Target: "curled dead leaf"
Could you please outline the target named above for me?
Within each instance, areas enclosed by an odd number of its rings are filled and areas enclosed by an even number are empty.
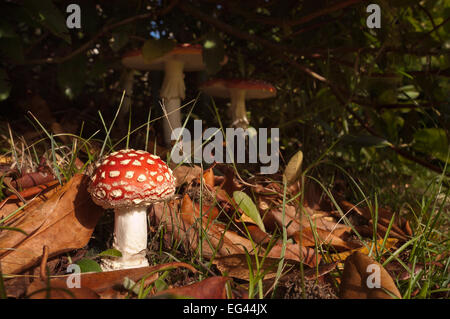
[[[98,221],[103,212],[102,208],[93,203],[87,189],[89,178],[85,175],[77,174],[70,181],[45,201],[26,208],[22,217],[6,226],[22,229],[26,234],[17,231],[5,230],[0,231],[0,259],[4,274],[16,274],[34,265],[40,260],[43,246],[48,245],[50,257],[75,249],[82,248],[87,244]]]
[[[232,280],[228,277],[213,276],[196,283],[186,286],[168,289],[159,293],[153,296],[179,297],[199,299],[227,299],[226,290],[227,282]]]
[[[196,269],[192,266],[188,264],[180,262],[173,262],[160,265],[136,268],[118,270],[103,272],[81,273],[79,279],[79,286],[85,289],[76,288],[74,284],[75,279],[70,275],[61,276],[50,279],[50,287],[54,287],[55,294],[52,293],[51,298],[57,299],[61,298],[66,299],[74,298],[91,299],[95,297],[103,296],[105,292],[109,292],[116,287],[122,287],[125,277],[135,282],[137,282],[147,276],[146,284],[148,285],[159,277],[151,276],[157,272],[178,268],[186,268],[195,273]],[[46,291],[38,291],[48,286],[46,281],[36,280],[29,286],[27,291],[28,295],[39,299],[46,298]]]
[[[202,175],[202,171],[201,167],[197,166],[193,166],[193,167],[185,165],[182,165],[177,167],[173,170],[173,174],[176,179],[176,187],[178,187],[186,183],[190,184],[192,181],[198,178]]]
[[[400,298],[402,297],[392,278],[383,266],[368,256],[360,252],[356,252],[346,258],[339,295],[343,299],[391,299],[395,297]]]

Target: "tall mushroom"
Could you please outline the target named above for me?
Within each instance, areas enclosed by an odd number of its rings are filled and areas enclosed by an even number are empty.
[[[209,95],[214,97],[225,98],[230,98],[231,100],[232,126],[236,127],[247,128],[249,123],[246,114],[246,106],[245,101],[251,99],[264,99],[276,96],[276,91],[275,87],[268,83],[255,80],[250,80],[232,79],[228,80],[220,79],[216,79],[205,82],[200,86],[200,90]]]
[[[149,62],[144,59],[141,50],[131,52],[125,55],[122,59],[122,63],[128,67],[139,70],[164,70],[165,73],[160,94],[162,99],[168,116],[164,122],[164,140],[166,145],[170,145],[172,130],[182,126],[180,108],[181,102],[185,97],[185,93],[184,72],[191,72],[204,70],[206,66],[203,62],[202,53],[202,45],[181,44],[176,46],[173,50],[161,57]],[[226,58],[223,63],[226,63]]]
[[[114,209],[115,215],[114,238],[113,247],[122,253],[122,257],[102,260],[102,269],[108,270],[143,267],[149,265],[146,258],[147,238],[147,207],[158,201],[170,198],[175,193],[175,179],[170,168],[159,157],[141,150],[125,149],[111,154],[105,158],[98,165],[91,178],[91,182],[88,189],[94,202],[106,209]]]

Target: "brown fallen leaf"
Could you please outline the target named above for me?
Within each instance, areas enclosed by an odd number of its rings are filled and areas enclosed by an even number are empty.
[[[200,207],[198,203],[193,203],[189,196],[185,194],[182,201],[180,214],[182,218],[186,223],[193,224],[197,222],[200,217]],[[209,224],[216,219],[219,214],[219,212],[217,208],[213,206],[209,207],[207,205],[203,205],[202,212],[203,220]]]
[[[300,256],[300,248],[298,244],[294,243],[287,243],[285,250],[285,259],[301,262],[306,265],[310,267],[314,267],[319,264],[322,258],[320,254],[316,254],[314,248],[305,247],[301,247],[302,252],[302,256]],[[280,258],[282,251],[282,245],[283,244],[279,243],[273,246],[267,255],[269,257]]]
[[[151,297],[181,297],[199,299],[227,299],[226,290],[226,286],[227,282],[232,280],[228,277],[213,276],[196,283],[182,287],[173,288],[165,290],[154,295]]]
[[[389,237],[393,237],[398,239],[402,241],[407,241],[409,236],[412,236],[412,232],[408,221],[404,218],[397,215],[394,219],[389,235]],[[384,237],[389,226],[391,220],[394,214],[395,213],[386,208],[378,208],[377,233],[380,237]],[[358,207],[344,200],[343,200],[338,204],[342,207],[346,213],[353,211],[367,220],[371,226],[367,230],[371,232],[373,231],[373,221],[370,209],[366,207]]]
[[[368,256],[359,252],[356,252],[346,258],[339,295],[341,299],[392,299],[393,297],[384,290],[386,290],[398,298],[402,297],[392,278],[383,266]]]
[[[359,252],[367,255],[371,246],[371,243],[367,243],[367,247],[363,245],[362,247],[348,251],[343,252],[329,255],[330,259],[333,261],[340,262],[344,262],[345,259],[352,254],[356,252]],[[378,253],[383,254],[395,247],[395,245],[398,243],[398,239],[394,238],[387,238],[387,239],[384,243],[384,248],[382,251],[381,248],[383,245],[383,239],[379,239],[376,243],[376,249],[380,252]]]
[[[87,190],[89,179],[86,175],[77,174],[70,181],[55,193],[47,200],[39,204],[25,209],[23,217],[6,226],[18,228],[26,232],[26,235],[18,231],[4,230],[0,231],[0,260],[5,274],[16,274],[34,265],[40,260],[42,247],[46,244],[49,248],[49,257],[54,256],[72,250],[84,247],[88,242],[96,224],[103,212],[102,208],[93,203]]]
[[[203,174],[203,179],[205,184],[210,188],[214,188],[215,183],[214,174],[212,168],[208,168],[210,169],[205,170]]]
[[[30,206],[30,201],[34,201],[41,202],[46,200],[55,192],[60,188],[59,182],[55,180],[45,184],[29,188],[19,193],[24,199],[28,201],[28,206]],[[0,219],[6,217],[12,213],[20,208],[23,204],[17,196],[13,194],[9,196],[4,200],[0,204]]]
[[[66,281],[58,278],[54,278],[47,282],[39,280],[34,281],[28,288],[27,297],[31,299],[98,299],[101,297],[95,292],[89,288],[81,286],[80,288],[73,288],[69,289],[67,285]]]
[[[71,275],[60,276],[57,278],[52,278],[49,285],[56,288],[57,293],[51,298],[65,298],[69,299],[74,297],[76,298],[91,299],[96,296],[101,296],[117,287],[122,287],[124,280],[126,277],[137,283],[140,280],[149,275],[144,285],[148,285],[159,277],[151,275],[158,272],[183,267],[188,269],[195,273],[196,269],[192,266],[188,264],[180,262],[173,262],[160,265],[136,268],[117,270],[104,272],[90,273],[80,273],[80,287],[85,289],[80,291],[79,288],[69,288],[67,282],[72,283]],[[37,291],[48,286],[46,281],[36,280],[29,286],[27,291],[28,295],[35,296],[35,298],[46,298],[45,293]],[[67,291],[60,292],[62,288]],[[73,297],[70,293],[74,295]]]
[[[194,180],[198,178],[202,175],[202,171],[201,167],[197,166],[193,166],[193,167],[185,165],[181,165],[173,169],[173,174],[176,179],[176,187],[178,187],[184,184],[185,183],[189,184]]]
[[[41,172],[37,172],[27,173],[11,182],[12,185],[15,189],[20,191],[26,189],[44,184],[54,181],[55,181],[55,177],[52,173],[47,170],[48,171]]]
[[[350,250],[355,249],[361,247],[361,245],[349,241],[345,241],[332,232],[325,231],[319,228],[317,228],[313,231],[310,226],[302,229],[302,245],[308,247],[313,247],[316,245],[320,245],[324,244],[333,246],[336,249],[341,251],[344,250]],[[300,232],[299,230],[294,236],[297,242],[299,242]]]
[[[248,281],[250,278],[250,269],[254,270],[253,271],[253,276],[255,277],[264,273],[265,274],[264,279],[268,279],[276,277],[277,268],[280,260],[275,258],[265,258],[263,262],[261,257],[259,259],[259,273],[256,273],[258,269],[258,266],[254,256],[248,256],[244,254],[235,254],[232,255],[215,258],[212,262],[219,270],[223,275]],[[247,258],[250,257],[250,262]],[[249,261],[251,264],[249,266]]]
[[[202,224],[203,228],[202,232],[201,253],[205,258],[218,257],[236,254],[244,254],[246,250],[249,254],[254,254],[257,252],[263,256],[265,248],[254,245],[250,240],[231,230],[227,230],[223,224],[215,223],[208,223],[206,219]],[[190,218],[183,218],[179,212],[181,203],[178,201],[173,201],[167,204],[163,203],[157,203],[153,205],[150,212],[155,218],[157,224],[162,223],[166,229],[165,233],[169,241],[168,244],[173,244],[173,240],[181,244],[186,251],[198,252],[199,247],[199,229],[200,223],[190,223]],[[288,244],[286,248],[285,258],[300,261],[299,248],[297,244]],[[314,249],[303,247],[304,263],[314,265],[316,260],[320,261],[320,257],[314,254]],[[268,253],[268,257],[280,258],[282,249],[280,244],[276,244]]]

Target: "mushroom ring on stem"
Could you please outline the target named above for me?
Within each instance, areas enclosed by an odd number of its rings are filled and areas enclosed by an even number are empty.
[[[175,194],[175,179],[171,170],[159,157],[141,150],[125,149],[111,154],[103,159],[98,165],[92,177],[88,190],[94,202],[106,209],[114,209],[115,214],[114,237],[113,247],[122,253],[122,257],[118,258],[105,259],[101,262],[103,270],[109,270],[144,267],[149,265],[146,258],[147,240],[147,207],[158,201],[169,199]]]
[[[264,99],[276,96],[276,91],[275,87],[268,83],[262,81],[252,80],[230,79],[231,80],[217,79],[216,79],[205,82],[200,86],[200,90],[213,97],[226,98],[230,98],[231,102],[232,124],[233,127],[247,128],[249,123],[246,114],[246,106],[245,101],[251,99]]]
[[[164,139],[166,146],[170,145],[171,139],[171,135],[173,130],[182,126],[180,109],[181,105],[181,101],[185,99],[185,91],[184,72],[191,72],[204,70],[206,66],[203,62],[201,45],[180,44],[168,53],[161,57],[148,62],[143,56],[141,50],[131,52],[125,55],[122,59],[122,63],[128,67],[139,70],[165,70],[163,82],[160,93],[163,103],[166,120],[163,122],[164,134]],[[228,62],[226,56],[222,64]]]

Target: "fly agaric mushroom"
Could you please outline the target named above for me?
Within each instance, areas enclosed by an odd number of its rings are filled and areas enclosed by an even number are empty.
[[[102,263],[102,269],[109,270],[143,267],[148,266],[145,252],[147,247],[147,207],[158,201],[164,200],[173,196],[175,189],[175,179],[170,168],[158,157],[142,150],[125,149],[111,154],[105,158],[98,165],[92,177],[88,190],[94,202],[106,209],[114,209],[115,215],[114,238],[113,247],[122,253],[122,257],[113,259],[105,259]]]
[[[216,79],[205,82],[200,86],[200,90],[209,95],[214,97],[225,98],[230,98],[231,100],[232,126],[246,128],[249,123],[246,114],[246,109],[245,100],[254,99],[264,99],[273,97],[276,95],[276,91],[275,87],[268,83],[254,80],[247,80],[233,79],[229,80],[217,79]]]
[[[184,72],[191,72],[204,70],[206,67],[203,62],[201,45],[180,44],[168,53],[161,57],[148,62],[143,56],[141,50],[133,51],[125,55],[122,59],[122,63],[128,67],[139,70],[164,70],[165,73],[160,94],[162,99],[167,113],[167,119],[163,122],[164,130],[164,140],[166,145],[170,145],[172,130],[182,126],[181,121],[181,115],[180,110],[181,102],[185,97],[185,93]],[[226,56],[222,64],[227,62]]]

